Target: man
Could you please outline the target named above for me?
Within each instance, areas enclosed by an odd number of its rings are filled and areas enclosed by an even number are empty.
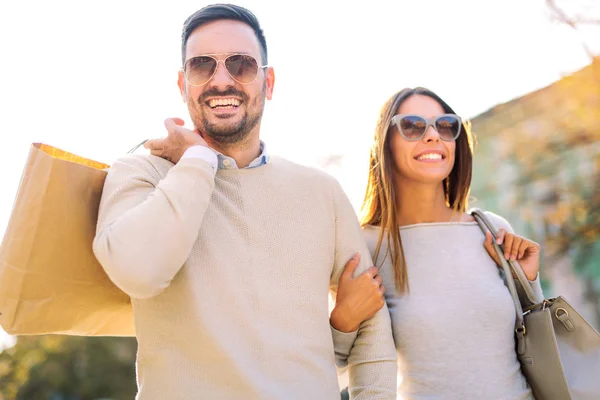
[[[199,10],[185,21],[182,38],[183,65],[178,84],[196,130],[186,130],[181,119],[166,120],[168,137],[147,142],[151,156],[132,156],[115,162],[108,173],[102,197],[94,252],[112,281],[132,297],[138,343],[138,400],[217,399],[340,399],[328,311],[328,291],[334,291],[345,264],[357,249],[362,256],[358,271],[366,270],[370,257],[353,210],[337,181],[321,172],[268,155],[258,135],[265,99],[271,99],[275,80],[273,68],[267,66],[267,44],[256,17],[244,8],[231,5],[212,5]],[[349,359],[350,393],[356,399],[396,399],[396,355],[386,306],[359,327],[358,332],[336,333],[336,346],[348,349],[348,341],[355,341]],[[380,285],[373,269],[354,279]]]

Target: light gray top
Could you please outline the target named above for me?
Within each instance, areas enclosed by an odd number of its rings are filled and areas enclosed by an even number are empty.
[[[411,225],[400,228],[402,242],[407,262],[410,292],[402,297],[394,292],[394,275],[389,257],[380,265],[387,248],[385,241],[376,264],[381,267],[380,272],[386,286],[386,299],[392,322],[392,328],[399,360],[399,398],[420,400],[425,399],[461,400],[468,399],[503,399],[508,400],[533,399],[522,373],[516,356],[514,335],[515,313],[512,299],[496,265],[483,246],[484,236],[476,222],[428,223]],[[368,226],[364,231],[368,246],[373,254],[378,236],[378,228]],[[497,227],[512,230],[507,222],[499,216],[489,213],[490,217]],[[542,296],[539,278],[531,284],[538,297]],[[338,364],[343,365],[343,349],[336,348]]]

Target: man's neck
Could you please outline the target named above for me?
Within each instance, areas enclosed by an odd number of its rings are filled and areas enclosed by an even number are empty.
[[[235,160],[237,167],[241,169],[246,167],[261,154],[260,140],[258,135],[253,135],[243,142],[239,143],[223,144],[223,143],[211,141],[210,138],[206,138],[207,144],[212,148],[225,156],[233,158]]]

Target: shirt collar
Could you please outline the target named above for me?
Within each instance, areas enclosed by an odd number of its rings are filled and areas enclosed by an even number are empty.
[[[260,140],[260,148],[261,152],[259,156],[252,161],[245,169],[255,168],[266,164],[270,161],[270,157],[266,151],[266,146],[264,142]],[[237,163],[233,158],[226,156],[219,152],[215,150],[218,160],[218,169],[238,169]]]

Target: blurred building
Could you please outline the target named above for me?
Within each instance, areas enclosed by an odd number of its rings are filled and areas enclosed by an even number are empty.
[[[543,246],[542,277],[545,291],[549,295],[563,295],[596,326],[600,328],[600,56],[588,66],[544,88],[495,107],[472,119],[472,129],[478,141],[475,151],[474,172],[470,206],[494,211],[508,219],[517,233],[530,237]]]

